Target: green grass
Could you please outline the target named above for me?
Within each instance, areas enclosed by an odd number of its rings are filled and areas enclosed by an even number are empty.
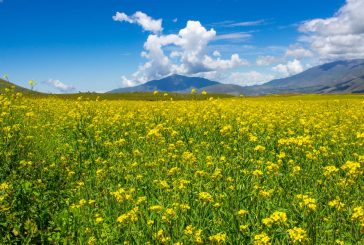
[[[22,86],[15,85],[15,84],[10,82],[3,79],[0,79],[0,93],[3,93],[7,87],[9,89],[14,89],[15,92],[20,92],[24,94],[25,95],[37,95],[42,94],[36,91],[33,91],[29,89],[21,87]]]
[[[132,100],[155,101],[178,100],[205,100],[211,97],[216,98],[231,98],[235,96],[224,94],[209,94],[205,95],[197,94],[193,95],[193,94],[169,93],[165,94],[161,92],[155,95],[151,92],[135,92],[133,93],[87,93],[65,94],[48,94],[36,95],[36,97],[41,98],[53,98],[68,99],[73,100],[82,97],[83,100]]]
[[[235,96],[226,94],[206,94],[208,95],[194,94],[170,93],[159,92],[156,96],[151,92],[145,92],[123,93],[93,93],[89,92],[68,94],[50,94],[33,91],[29,89],[19,86],[7,81],[0,79],[0,93],[4,93],[6,88],[10,89],[14,89],[14,92],[19,92],[23,93],[26,97],[31,98],[54,98],[67,99],[74,100],[82,97],[82,100],[135,100],[154,101],[177,100],[205,100],[211,97],[216,98],[231,98]]]

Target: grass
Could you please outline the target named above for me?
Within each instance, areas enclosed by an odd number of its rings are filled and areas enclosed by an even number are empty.
[[[15,92],[19,92],[24,94],[25,95],[37,95],[41,93],[34,91],[33,91],[29,89],[24,88],[20,86],[18,86],[10,82],[3,79],[0,79],[0,93],[4,93],[4,92],[6,88],[14,90]]]
[[[87,93],[65,94],[58,94],[50,95],[50,94],[38,96],[36,97],[47,98],[53,98],[68,99],[73,100],[81,97],[85,100],[133,100],[140,101],[138,100],[149,101],[155,101],[178,100],[205,100],[211,97],[216,98],[231,98],[235,96],[224,94],[209,94],[205,95],[197,94],[192,94],[170,93],[163,93],[159,92],[156,96],[153,92],[136,92],[132,93],[105,93],[101,94],[97,93]]]
[[[52,94],[42,93],[21,87],[7,81],[0,79],[0,93],[5,91],[6,88],[14,90],[16,92],[20,92],[27,97],[36,98],[54,98],[74,100],[81,97],[85,100],[141,100],[150,101],[183,100],[205,100],[210,97],[217,98],[231,98],[235,96],[226,94],[210,94],[206,95],[198,94],[167,93],[161,92],[155,94],[152,92],[146,92],[124,93],[96,93],[86,92],[70,94]]]

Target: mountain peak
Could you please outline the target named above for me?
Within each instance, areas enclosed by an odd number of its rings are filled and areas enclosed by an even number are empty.
[[[364,93],[364,59],[355,59],[351,60],[340,60],[313,67],[303,72],[290,77],[274,80],[259,86],[244,87],[246,94],[253,95],[269,94],[292,93]]]
[[[184,92],[189,91],[193,88],[198,89],[209,86],[220,84],[220,83],[203,78],[199,77],[190,77],[177,74],[172,75],[168,76],[161,79],[155,80],[150,81],[138,86],[126,88],[122,88],[110,91],[111,93],[130,92],[150,92],[156,90],[166,92]]]

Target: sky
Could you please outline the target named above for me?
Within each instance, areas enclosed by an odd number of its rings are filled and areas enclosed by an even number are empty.
[[[271,80],[296,74],[316,65],[335,60],[364,58],[364,0],[307,0],[303,1],[281,0],[256,0],[252,1],[234,0],[186,0],[182,1],[160,0],[64,0],[60,1],[38,0],[0,0],[0,76],[7,76],[10,81],[28,88],[28,81],[33,80],[37,82],[35,89],[43,92],[64,93],[83,91],[105,92],[116,88],[137,85],[153,79],[157,79],[173,74],[204,77],[221,82],[242,85],[262,84]]]

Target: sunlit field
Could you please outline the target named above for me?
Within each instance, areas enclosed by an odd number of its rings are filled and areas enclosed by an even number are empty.
[[[364,154],[364,95],[337,95],[277,96],[250,98],[233,98],[219,99],[208,96],[203,100],[174,101],[167,98],[159,101],[132,101],[122,100],[44,98],[23,97],[10,91],[0,96],[0,244],[225,244],[364,244],[364,183],[363,176]]]

